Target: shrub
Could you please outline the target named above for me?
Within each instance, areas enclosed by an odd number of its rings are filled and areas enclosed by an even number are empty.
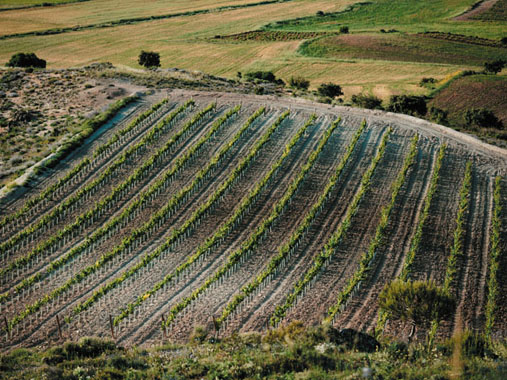
[[[147,68],[161,67],[160,66],[160,54],[156,52],[152,52],[142,51],[141,52],[138,59],[139,64]]]
[[[464,120],[467,125],[473,127],[494,128],[503,129],[503,124],[496,116],[493,112],[487,109],[483,108],[478,109],[471,109],[466,111],[464,115]]]
[[[449,318],[454,311],[454,299],[443,289],[437,286],[434,282],[418,281],[411,281],[395,280],[385,286],[379,296],[379,306],[382,312],[387,313],[390,318],[406,322],[410,322],[412,329],[409,338],[413,335],[417,326],[421,326],[425,327],[429,326],[432,320],[441,320]]]
[[[383,109],[382,104],[382,99],[378,98],[373,95],[364,95],[360,94],[358,95],[353,95],[351,100],[353,104],[357,106],[362,108],[373,109]]]
[[[503,45],[507,45],[507,37],[502,37],[500,41]]]
[[[503,60],[496,60],[496,61],[484,63],[484,71],[487,73],[496,74],[501,71],[505,66],[507,62]]]
[[[295,89],[306,90],[309,88],[310,82],[306,79],[302,77],[291,77],[289,81],[290,88],[291,87]]]
[[[12,67],[21,67],[26,68],[30,67],[37,68],[46,68],[46,61],[37,57],[34,53],[17,53],[12,56],[10,60],[5,66]]]
[[[419,86],[422,87],[434,87],[433,85],[437,82],[435,78],[428,77],[423,77],[419,83]]]
[[[325,15],[326,14],[322,11],[320,10],[316,12],[316,16],[317,16],[321,17]]]
[[[256,71],[254,72],[250,72],[246,73],[246,79],[252,81],[256,79],[260,79],[261,80],[270,82],[274,82],[276,79],[275,75],[270,71]]]
[[[425,98],[422,96],[400,95],[394,95],[390,97],[390,102],[387,110],[392,112],[423,116],[427,113],[427,108]]]
[[[332,98],[343,95],[342,89],[339,85],[331,83],[322,83],[318,88],[318,93],[322,96]]]
[[[448,123],[448,112],[439,108],[435,107],[432,106],[429,111],[429,116],[430,120],[438,124],[445,125],[449,124]]]
[[[349,27],[347,26],[342,26],[341,28],[340,26],[339,32],[343,34],[348,34],[349,32]]]
[[[208,335],[208,331],[202,326],[196,326],[193,331],[190,337],[190,341],[197,343],[203,343],[206,339]]]

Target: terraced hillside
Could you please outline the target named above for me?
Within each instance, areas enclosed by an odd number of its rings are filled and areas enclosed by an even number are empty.
[[[138,102],[135,113],[115,124],[92,144],[75,153],[66,170],[59,171],[19,199],[3,205],[7,212],[0,221],[0,308],[2,329],[1,347],[46,345],[63,338],[91,335],[113,336],[123,344],[153,344],[165,339],[185,340],[198,324],[225,336],[238,331],[259,331],[298,319],[309,325],[326,321],[338,326],[401,335],[399,328],[378,313],[377,296],[385,284],[394,278],[433,279],[454,294],[458,306],[454,317],[434,329],[435,336],[448,336],[457,328],[484,330],[495,337],[507,337],[505,313],[507,230],[507,152],[446,128],[406,116],[274,98],[177,90]]]

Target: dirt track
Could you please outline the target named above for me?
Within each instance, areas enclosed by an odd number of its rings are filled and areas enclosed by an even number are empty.
[[[366,119],[368,124],[321,212],[315,219],[287,265],[274,276],[261,291],[242,304],[219,334],[263,329],[275,309],[305,272],[337,227],[350,203],[387,127],[394,127],[386,151],[373,175],[370,187],[352,219],[348,233],[338,246],[331,260],[306,293],[288,313],[283,323],[298,319],[308,324],[318,324],[354,271],[376,230],[382,207],[390,200],[392,183],[400,170],[412,136],[419,132],[417,162],[410,170],[389,220],[385,235],[386,244],[379,249],[368,276],[335,320],[336,325],[370,331],[375,325],[377,314],[376,298],[384,284],[398,276],[419,219],[438,148],[443,141],[448,144],[437,188],[430,207],[430,215],[423,229],[423,254],[416,255],[411,277],[415,279],[431,278],[442,284],[454,229],[460,187],[467,159],[473,161],[473,178],[470,209],[467,217],[463,257],[458,262],[458,271],[453,289],[458,305],[454,320],[442,325],[440,336],[449,336],[460,320],[469,329],[483,329],[487,291],[493,183],[496,175],[507,176],[507,152],[446,128],[404,115],[331,106],[284,98],[174,90],[169,94],[171,110],[193,96],[197,107],[180,120],[141,156],[123,169],[82,207],[75,210],[57,224],[60,229],[102,199],[147,159],[199,109],[216,100],[218,104],[216,112],[177,144],[176,149],[141,182],[135,186],[110,210],[52,254],[9,279],[0,290],[11,291],[27,275],[48,270],[48,265],[127,207],[204,134],[227,108],[241,103],[243,107],[238,117],[221,129],[175,177],[173,182],[121,230],[110,235],[89,254],[80,256],[48,279],[34,284],[20,297],[15,295],[1,305],[1,313],[10,320],[31,304],[55,289],[117,245],[145,222],[182,188],[191,183],[194,177],[228,141],[259,106],[268,105],[267,113],[254,123],[194,193],[180,204],[173,215],[126,255],[117,258],[17,325],[9,339],[1,342],[2,347],[44,345],[59,339],[55,318],[70,315],[74,307],[88,299],[99,287],[120,276],[163,243],[173,230],[180,227],[226,179],[259,138],[286,108],[292,112],[245,170],[241,177],[171,252],[158,258],[119,287],[110,291],[89,309],[63,326],[64,333],[76,338],[85,335],[110,335],[109,314],[113,317],[187,259],[234,211],[235,207],[268,171],[270,167],[281,155],[286,144],[313,112],[319,117],[296,144],[280,168],[233,230],[180,280],[154,294],[117,328],[117,339],[126,344],[153,344],[163,339],[160,323],[163,316],[224,264],[228,255],[240,246],[270,213],[274,204],[280,200],[332,121],[341,115],[342,121],[306,176],[291,202],[255,249],[241,265],[180,313],[168,330],[172,339],[186,339],[197,324],[213,329],[213,321],[243,285],[259,274],[301,222],[321,193],[362,120]],[[136,137],[95,168],[90,174],[41,211],[39,217],[103,171]],[[51,229],[1,264],[24,255],[58,230]],[[496,321],[494,335],[507,337],[505,312]],[[506,280],[500,267],[498,306],[502,303]],[[76,154],[64,167],[72,167],[83,155]],[[23,203],[18,200],[9,205],[11,213]],[[19,226],[19,231],[39,219],[33,218]],[[119,121],[107,135],[125,124]],[[1,237],[1,243],[12,237],[10,233]],[[44,186],[56,179],[50,177],[44,181]],[[26,195],[35,194],[40,185]],[[385,332],[392,332],[389,323]],[[149,100],[161,99],[159,94]]]

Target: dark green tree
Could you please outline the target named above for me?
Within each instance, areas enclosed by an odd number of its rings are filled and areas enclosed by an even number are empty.
[[[353,104],[357,106],[362,108],[373,109],[383,109],[382,105],[382,101],[380,98],[376,97],[373,95],[365,95],[360,94],[356,95],[353,95],[351,99]]]
[[[475,127],[492,128],[503,129],[503,124],[496,116],[492,111],[484,108],[480,108],[478,109],[471,109],[466,111],[464,115],[464,119],[465,123],[469,126]]]
[[[12,56],[10,60],[5,66],[12,67],[21,67],[26,68],[30,67],[37,68],[46,68],[46,61],[37,57],[34,53],[17,53]]]
[[[139,64],[147,68],[151,68],[160,67],[160,54],[156,52],[152,52],[142,51],[141,52],[138,59]]]
[[[496,74],[501,71],[505,66],[507,62],[504,60],[496,60],[496,61],[484,63],[484,71],[487,73]]]
[[[429,327],[434,319],[438,321],[448,319],[454,313],[455,307],[455,303],[453,298],[448,293],[431,281],[411,281],[396,280],[386,285],[379,296],[379,306],[381,311],[386,313],[390,319],[398,320],[410,323],[412,328],[409,337],[409,341],[415,332],[417,327]]]
[[[339,85],[331,83],[322,83],[318,88],[318,93],[322,96],[332,98],[343,95],[342,89]]]
[[[417,116],[424,116],[427,112],[427,107],[425,98],[423,96],[401,95],[394,95],[390,97],[390,101],[387,110],[392,112],[401,113]]]

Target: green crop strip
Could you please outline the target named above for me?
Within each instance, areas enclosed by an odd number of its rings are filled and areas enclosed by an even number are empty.
[[[428,217],[432,199],[436,191],[438,183],[439,175],[446,148],[446,144],[441,144],[438,156],[434,166],[429,189],[424,202],[424,207],[408,252],[405,258],[402,271],[399,278],[405,281],[409,279],[415,257],[419,249],[422,237],[424,225]],[[386,313],[379,312],[379,314],[375,331],[375,335],[378,336],[382,333],[388,317]]]
[[[22,281],[14,290],[18,293],[46,277],[50,274],[61,268],[79,255],[86,251],[91,249],[102,240],[106,238],[117,231],[135,217],[137,211],[143,208],[147,203],[152,201],[172,180],[175,175],[184,168],[188,162],[198,151],[225,123],[228,120],[239,111],[240,107],[238,106],[227,112],[224,116],[217,120],[206,134],[181,157],[177,159],[173,165],[166,171],[161,176],[148,190],[139,195],[133,203],[119,215],[115,217],[104,226],[94,231],[84,242],[73,248],[63,257],[51,263],[48,269],[44,274],[40,272]],[[10,293],[5,293],[0,296],[0,302],[4,302],[8,297]]]
[[[0,226],[4,230],[7,225],[16,220],[22,217],[30,211],[36,205],[48,199],[78,174],[85,170],[92,161],[88,158],[84,158],[70,171],[56,182],[48,187],[39,194],[25,202],[25,203],[16,213],[3,217],[0,221]],[[112,118],[124,107],[139,98],[136,96],[131,96],[120,100],[112,105],[104,112],[91,120],[85,122],[84,128],[93,130],[97,130],[102,125]],[[129,130],[135,127],[137,124],[132,123],[123,130]],[[164,104],[169,100],[165,99],[160,105]],[[92,133],[86,133],[87,136]],[[109,141],[108,142],[103,145],[107,145]]]
[[[361,282],[366,279],[377,251],[384,243],[385,237],[385,231],[388,225],[390,216],[402,187],[404,184],[410,168],[414,165],[417,153],[417,144],[420,137],[416,134],[412,140],[409,152],[404,161],[403,166],[391,187],[391,198],[389,203],[383,207],[379,224],[377,226],[376,233],[369,246],[368,251],[363,254],[359,263],[359,267],[349,280],[344,288],[339,294],[336,302],[328,311],[328,315],[324,321],[329,323],[346,303],[356,287],[359,287]]]
[[[352,217],[357,211],[359,203],[370,185],[370,181],[373,174],[378,163],[382,158],[386,148],[387,141],[392,131],[390,128],[384,134],[381,142],[376,154],[367,170],[363,175],[360,187],[354,197],[346,212],[343,220],[339,225],[336,230],[328,241],[323,249],[314,259],[312,267],[306,271],[302,279],[297,282],[291,292],[286,298],[284,304],[278,305],[270,319],[270,324],[273,326],[277,325],[285,316],[288,309],[296,303],[298,298],[330,259],[334,253],[335,249],[350,226]]]
[[[324,134],[320,139],[318,147],[312,152],[307,161],[298,174],[291,183],[281,199],[275,204],[269,216],[265,218],[250,236],[242,243],[241,247],[229,255],[225,264],[223,265],[198,288],[171,309],[167,318],[162,327],[166,328],[174,321],[178,314],[196,300],[213,284],[224,278],[228,274],[235,270],[258,245],[262,238],[285,210],[295,194],[306,175],[310,171],[322,150],[329,140],[332,133],[337,127],[337,123],[334,123]],[[312,115],[285,148],[283,155],[280,157],[279,162],[287,156],[308,127],[314,123],[315,115]],[[272,171],[278,169],[271,167]]]
[[[488,286],[488,296],[485,313],[486,317],[485,334],[488,340],[491,341],[491,336],[495,321],[496,299],[499,292],[498,287],[498,280],[497,275],[499,267],[499,258],[501,253],[500,248],[501,215],[502,211],[501,202],[501,177],[497,176],[495,180],[495,185],[493,199],[494,206],[492,220],[492,228],[490,254],[490,260]]]
[[[460,191],[460,198],[456,220],[456,227],[454,231],[453,243],[448,260],[443,287],[445,291],[449,292],[452,284],[455,279],[455,275],[457,271],[457,261],[459,257],[463,256],[463,243],[465,231],[465,219],[469,209],[471,185],[472,185],[472,162],[468,161],[466,164],[464,179]],[[439,323],[437,319],[433,320],[429,334],[429,343],[432,344],[438,328]]]
[[[114,320],[114,325],[118,324],[129,315],[141,304],[159,290],[167,285],[207,254],[211,251],[212,247],[224,238],[232,229],[236,221],[242,216],[256,196],[252,196],[253,193],[257,194],[267,183],[266,175],[263,180],[257,184],[253,192],[241,204],[235,211],[234,215],[214,234],[212,238],[208,238],[185,262],[177,267],[176,270],[167,275],[150,290],[138,298],[135,302],[128,304]],[[206,203],[199,208],[184,225],[191,225],[197,221],[208,212],[212,205],[222,198],[226,190],[234,183],[238,180],[244,171],[253,161],[258,154],[261,148],[267,143],[274,132],[281,124],[284,119],[289,115],[288,110],[278,118],[278,119],[265,133],[261,138],[254,146],[249,153],[236,167],[228,178],[216,192],[210,197]],[[184,233],[186,229],[181,228],[173,233],[174,238],[170,237],[163,246],[159,247],[156,252],[157,256],[170,249],[172,245],[176,243],[178,236]],[[254,114],[252,117],[242,129],[249,125],[255,116]],[[269,178],[273,175],[274,170],[270,170]],[[263,112],[262,108],[257,112]]]
[[[114,188],[110,195],[103,200],[96,203],[93,209],[76,217],[76,221],[62,229],[47,240],[40,243],[28,254],[17,259],[8,266],[0,271],[0,276],[5,276],[5,274],[17,268],[21,268],[38,255],[51,250],[65,242],[65,238],[72,235],[77,231],[81,231],[97,216],[109,208],[129,189],[147,173],[155,164],[156,160],[167,153],[179,139],[184,134],[208,113],[214,109],[214,103],[201,111],[161,148],[151,157],[126,180]],[[163,120],[144,138],[137,144],[125,153],[98,178],[70,199],[65,202],[54,211],[41,219],[39,223],[29,229],[23,231],[17,238],[6,243],[11,249],[16,242],[20,240],[22,235],[26,237],[35,231],[48,226],[50,222],[66,209],[67,205],[75,203],[95,188],[103,184],[106,177],[110,177],[116,168],[118,168],[126,161],[127,157],[134,155],[137,151],[147,143],[154,140],[159,132],[167,125],[175,120],[176,116],[193,104],[192,100],[183,105]]]
[[[247,297],[255,292],[262,284],[267,282],[272,274],[274,274],[290,257],[313,222],[324,206],[328,199],[331,192],[334,188],[344,168],[353,152],[362,133],[366,127],[366,123],[363,122],[353,137],[337,167],[334,173],[328,181],[322,193],[307,214],[302,222],[293,233],[287,242],[278,249],[278,254],[270,261],[266,267],[256,278],[246,285],[242,287],[239,293],[235,295],[223,310],[221,316],[215,321],[219,326],[228,318]],[[338,125],[341,119],[338,119],[334,124]]]

